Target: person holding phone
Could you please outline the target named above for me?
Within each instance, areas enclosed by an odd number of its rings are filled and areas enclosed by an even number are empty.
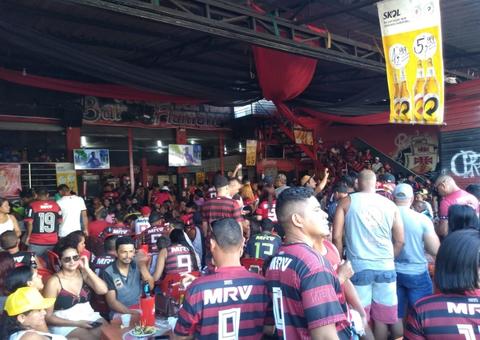
[[[99,339],[101,330],[97,327],[106,321],[98,313],[93,310],[90,304],[90,300],[92,295],[92,290],[98,295],[103,295],[107,293],[107,284],[97,276],[90,268],[88,264],[88,260],[86,256],[80,256],[76,247],[67,240],[62,240],[55,250],[61,261],[61,270],[50,278],[45,287],[44,293],[46,298],[56,298],[55,304],[47,310],[47,314],[46,319],[52,333],[75,338],[82,340]]]

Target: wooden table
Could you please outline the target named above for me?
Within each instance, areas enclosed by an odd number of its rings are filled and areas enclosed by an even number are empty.
[[[129,332],[133,327],[134,323],[130,323],[132,327],[126,328],[121,329],[121,320],[115,319],[110,322],[110,324],[106,324],[101,327],[101,335],[100,340],[122,340],[125,333]],[[166,333],[162,334],[157,332],[154,336],[165,335],[171,335],[171,331],[167,331]],[[132,339],[136,339],[135,337],[131,337]],[[147,337],[143,339],[148,339]],[[151,338],[153,339],[153,335]]]

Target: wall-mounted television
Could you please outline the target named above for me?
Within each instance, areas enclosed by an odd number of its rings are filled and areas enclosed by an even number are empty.
[[[201,166],[201,145],[196,144],[192,145],[169,144],[168,153],[169,166],[173,167],[190,166]]]
[[[74,164],[75,170],[89,170],[106,169],[110,169],[109,149],[74,149]]]

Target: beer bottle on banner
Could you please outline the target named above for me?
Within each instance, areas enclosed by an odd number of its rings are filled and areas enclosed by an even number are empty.
[[[398,79],[397,71],[395,70],[394,69],[393,76],[393,81],[394,85],[393,94],[393,112],[391,112],[390,118],[390,122],[398,122],[399,120],[400,108],[400,93],[399,88],[400,90]]]
[[[416,80],[414,88],[414,115],[415,121],[420,122],[424,122],[423,115],[423,103],[424,103],[423,99],[424,95],[425,79],[423,64],[422,60],[419,59],[417,62]]]
[[[410,95],[407,84],[405,68],[402,68],[400,74],[400,91],[399,95],[400,99],[400,109],[399,118],[401,122],[410,122],[411,120],[411,112]]]
[[[437,115],[439,107],[439,93],[438,85],[435,74],[435,70],[433,66],[433,62],[430,57],[427,61],[426,81],[425,84],[423,101],[424,103],[423,116],[426,121],[430,123],[435,123],[438,119]]]

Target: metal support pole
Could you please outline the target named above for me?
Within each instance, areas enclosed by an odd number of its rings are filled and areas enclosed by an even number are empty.
[[[224,173],[224,136],[223,132],[220,132],[219,141],[219,152],[220,166],[220,170],[223,176]]]
[[[133,135],[132,128],[128,128],[128,148],[129,164],[129,168],[131,192],[132,194],[134,193],[135,185],[134,171],[133,150]]]

